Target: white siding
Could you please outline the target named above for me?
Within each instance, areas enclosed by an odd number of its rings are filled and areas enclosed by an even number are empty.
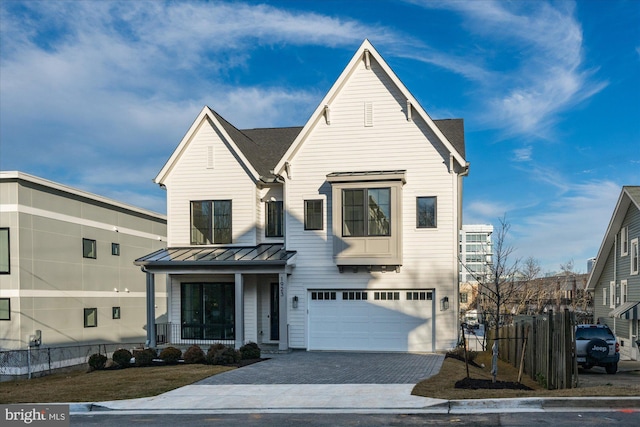
[[[297,295],[299,299],[299,309],[289,309],[290,347],[305,347],[307,289],[338,288],[360,289],[365,288],[431,288],[435,290],[436,306],[436,349],[450,348],[455,342],[456,331],[457,271],[457,177],[448,172],[449,154],[424,122],[415,116],[413,122],[406,121],[406,101],[398,90],[389,91],[393,84],[373,60],[371,70],[367,70],[361,63],[331,104],[331,125],[319,120],[292,161],[292,178],[287,183],[286,193],[288,210],[287,239],[288,248],[297,251],[297,264],[289,281],[289,297]],[[341,274],[334,263],[331,230],[331,187],[326,181],[326,175],[332,172],[361,171],[376,171],[381,170],[406,170],[406,183],[403,188],[403,265],[400,273],[369,273],[361,269],[357,274],[347,270]],[[304,231],[303,217],[304,211],[303,200],[312,194],[324,194],[328,196],[324,208],[326,225],[323,231]],[[437,196],[437,229],[416,229],[415,199],[419,196]],[[372,101],[374,115],[372,127],[364,127],[364,104]],[[440,312],[438,300],[447,295],[452,306],[448,311]]]
[[[190,143],[186,145],[185,151],[174,166],[166,183],[169,221],[168,228],[168,245],[172,247],[190,245],[190,201],[201,200],[232,200],[232,218],[233,244],[250,245],[256,244],[256,187],[251,178],[238,161],[209,121],[205,120],[196,131]],[[208,150],[213,145],[215,154],[214,168],[208,168]]]

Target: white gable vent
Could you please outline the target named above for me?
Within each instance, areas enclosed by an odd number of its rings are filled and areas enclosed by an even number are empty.
[[[365,102],[364,105],[364,126],[367,127],[372,127],[373,125],[373,103],[371,102]]]
[[[214,147],[212,146],[208,146],[207,149],[207,169],[214,169]]]

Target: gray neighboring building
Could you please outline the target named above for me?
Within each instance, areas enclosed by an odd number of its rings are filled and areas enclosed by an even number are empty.
[[[0,172],[0,350],[24,349],[36,342],[40,330],[41,347],[53,347],[105,343],[144,343],[146,338],[146,277],[132,261],[145,254],[166,247],[166,216],[20,172]],[[166,289],[159,285],[155,297],[156,313],[166,313]]]
[[[640,232],[640,186],[624,186],[620,195],[587,283],[587,290],[593,293],[594,305],[594,317],[611,328],[616,335],[619,343],[621,359],[640,360],[639,346],[640,330],[640,260],[639,248]]]

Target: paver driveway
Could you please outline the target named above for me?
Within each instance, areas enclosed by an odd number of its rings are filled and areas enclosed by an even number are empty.
[[[246,384],[415,384],[438,373],[444,359],[444,355],[438,354],[376,353],[336,352],[318,352],[295,351],[284,354],[262,355],[271,359],[213,376],[196,383],[196,385]]]

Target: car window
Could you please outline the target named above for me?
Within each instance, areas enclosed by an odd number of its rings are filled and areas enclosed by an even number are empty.
[[[595,338],[608,339],[616,339],[612,333],[609,329],[605,328],[578,328],[576,331],[576,340],[586,340]]]

